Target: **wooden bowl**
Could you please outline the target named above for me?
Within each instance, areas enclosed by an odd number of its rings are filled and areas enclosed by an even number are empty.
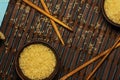
[[[58,72],[59,64],[58,56],[56,55],[57,53],[55,49],[56,48],[54,48],[49,44],[43,41],[33,41],[35,42],[31,42],[27,44],[18,51],[15,61],[15,65],[16,71],[19,77],[23,80],[31,80],[26,76],[24,75],[19,65],[19,60],[20,54],[23,50],[24,48],[32,44],[41,44],[45,46],[46,46],[52,50],[56,58],[56,65],[54,70],[49,77],[48,77],[43,80],[52,80],[57,73]]]
[[[118,24],[112,21],[107,15],[104,8],[105,0],[102,0],[101,7],[103,15],[108,22],[113,25],[119,28],[120,28],[120,24]]]

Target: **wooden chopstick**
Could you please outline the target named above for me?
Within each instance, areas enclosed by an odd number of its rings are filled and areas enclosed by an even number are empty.
[[[112,50],[113,52],[113,50],[120,41],[120,36],[118,39],[112,47],[111,49],[110,47],[110,50],[108,52],[98,64],[90,74],[87,78],[86,80],[89,80],[95,72],[96,72],[103,62],[104,62],[111,52]]]
[[[69,73],[60,78],[60,80],[64,80],[71,76],[77,72],[84,68],[95,61],[107,54],[108,54],[108,53],[110,49],[107,49],[107,50],[101,53],[95,57],[85,63],[72,71]],[[116,48],[120,47],[120,43],[116,45],[118,46],[114,47]]]
[[[71,28],[67,25],[62,22],[56,18],[52,16],[48,13],[43,10],[31,2],[27,0],[23,0],[24,2],[38,11],[50,18],[64,27],[69,30],[72,31],[72,28]]]
[[[55,31],[58,36],[58,37],[63,45],[65,45],[63,40],[57,27],[57,26],[54,21],[50,19],[51,23],[52,24]],[[45,0],[40,0],[42,5],[44,8],[46,12],[50,14],[50,13],[44,1]]]

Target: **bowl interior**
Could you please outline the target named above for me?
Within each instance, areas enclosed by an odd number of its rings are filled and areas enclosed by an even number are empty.
[[[31,42],[27,44],[22,48],[18,51],[15,61],[15,65],[16,71],[19,77],[23,80],[31,80],[26,76],[25,76],[19,66],[19,60],[20,54],[23,50],[24,48],[32,44],[41,44],[46,46],[52,50],[56,58],[56,65],[54,70],[51,75],[47,78],[43,79],[45,80],[49,80],[53,79],[56,74],[57,74],[59,61],[58,60],[58,56],[55,54],[57,54],[55,48],[54,49],[51,45],[50,47],[50,44],[47,43],[42,41],[36,42],[38,41],[34,42]]]
[[[107,15],[104,8],[105,0],[102,0],[101,8],[102,10],[103,15],[108,22],[115,26],[120,28],[120,24],[118,24],[112,21]]]

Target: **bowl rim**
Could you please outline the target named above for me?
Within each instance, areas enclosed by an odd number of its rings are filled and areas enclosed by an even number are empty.
[[[25,76],[19,66],[19,58],[20,54],[23,50],[24,48],[30,45],[35,44],[42,44],[46,46],[51,49],[54,53],[56,60],[56,65],[54,71],[50,74],[51,75],[43,80],[52,80],[57,73],[59,68],[59,62],[58,55],[55,48],[48,43],[43,41],[32,41],[28,43],[24,45],[24,46],[19,49],[15,59],[15,68],[18,75],[22,80],[32,80],[30,79],[26,76]]]
[[[107,15],[104,8],[105,0],[102,0],[101,9],[102,9],[102,13],[105,18],[107,21],[108,22],[113,25],[119,28],[120,28],[120,24],[113,22]]]

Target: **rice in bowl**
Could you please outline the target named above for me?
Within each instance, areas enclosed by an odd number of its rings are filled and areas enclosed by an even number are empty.
[[[53,51],[48,47],[42,44],[32,44],[24,48],[22,52],[20,53],[19,62],[19,66],[24,75],[28,77],[29,79],[36,80],[42,80],[50,76],[54,70],[56,65],[56,58]]]
[[[104,0],[104,9],[107,16],[111,21],[117,24],[120,24],[120,0]]]

